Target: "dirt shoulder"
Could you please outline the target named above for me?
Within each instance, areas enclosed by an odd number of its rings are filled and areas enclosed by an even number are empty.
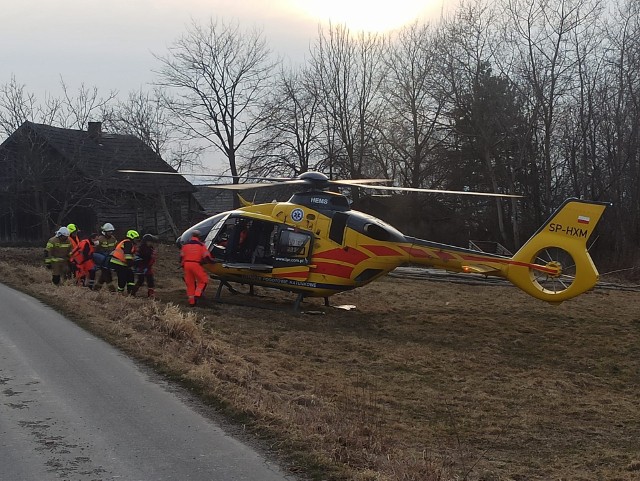
[[[157,301],[123,297],[107,291],[93,292],[69,285],[56,288],[49,283],[49,272],[40,266],[41,249],[0,249],[0,271],[3,281],[58,307],[82,325],[198,393],[209,404],[265,442],[293,471],[314,479],[390,480],[481,479],[637,479],[640,475],[640,402],[637,395],[640,378],[640,321],[638,293],[599,289],[554,307],[531,298],[511,287],[470,285],[389,278],[332,298],[332,303],[357,305],[354,311],[324,308],[320,300],[305,301],[305,310],[314,314],[296,314],[285,308],[294,298],[278,291],[256,290],[272,309],[213,303],[211,299],[196,309],[188,309],[173,247],[162,247],[158,269]],[[225,292],[223,296],[243,305],[257,299]]]

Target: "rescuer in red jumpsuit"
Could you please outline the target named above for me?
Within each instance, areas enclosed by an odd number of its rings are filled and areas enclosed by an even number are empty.
[[[209,277],[202,264],[207,263],[212,263],[213,259],[209,251],[201,240],[201,235],[199,231],[195,230],[192,234],[192,238],[181,246],[181,265],[183,269],[189,306],[195,306],[198,299],[202,297],[204,291],[207,285]]]

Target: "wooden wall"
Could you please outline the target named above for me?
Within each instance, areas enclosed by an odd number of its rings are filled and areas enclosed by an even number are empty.
[[[97,228],[106,222],[113,224],[116,229],[116,233],[119,238],[123,238],[129,228],[136,230],[142,235],[149,233],[160,236],[164,240],[173,240],[193,223],[192,215],[193,201],[191,193],[166,194],[164,204],[159,194],[149,195],[122,193],[114,195],[111,203],[105,203],[96,208],[97,218]]]

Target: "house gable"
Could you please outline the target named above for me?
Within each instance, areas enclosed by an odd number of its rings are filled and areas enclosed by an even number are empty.
[[[140,175],[121,173],[118,169],[149,170],[177,173],[143,142],[134,136],[102,133],[95,123],[91,132],[53,127],[48,125],[26,122],[0,146],[0,203],[4,210],[0,215],[0,240],[16,240],[36,237],[45,238],[57,226],[71,222],[80,223],[85,231],[95,230],[102,222],[113,222],[111,215],[122,220],[121,229],[125,231],[131,228],[165,234],[167,238],[175,237],[184,228],[188,227],[201,209],[193,194],[196,188],[180,175]],[[38,235],[33,229],[33,224],[40,224]]]

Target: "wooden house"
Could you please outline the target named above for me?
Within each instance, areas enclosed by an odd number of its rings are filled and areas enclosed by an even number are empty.
[[[74,223],[85,233],[96,231],[107,221],[115,226],[117,235],[121,237],[130,229],[157,234],[166,239],[174,238],[201,216],[201,207],[193,195],[197,189],[183,177],[178,175],[127,174],[118,171],[124,169],[176,172],[162,158],[136,136],[104,133],[99,122],[90,122],[87,131],[60,128],[26,121],[0,145],[0,242],[38,241],[48,238],[58,226]]]

